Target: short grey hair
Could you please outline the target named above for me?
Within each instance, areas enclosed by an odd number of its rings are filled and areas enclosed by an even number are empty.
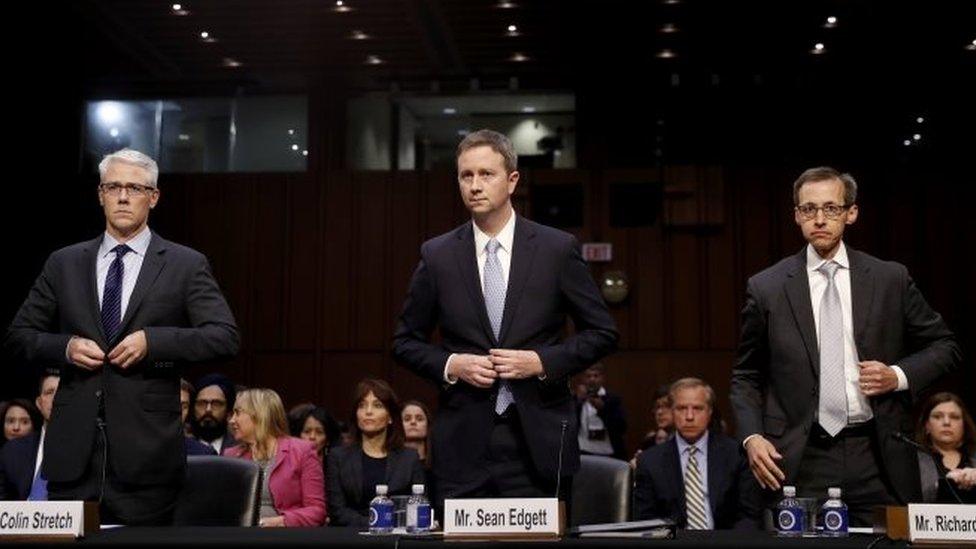
[[[678,380],[672,383],[669,389],[669,398],[673,404],[675,397],[678,391],[685,389],[704,388],[706,395],[706,399],[710,409],[715,410],[716,397],[714,389],[706,382],[700,378],[690,377],[686,377]]]
[[[158,187],[157,183],[159,171],[156,161],[147,155],[139,151],[132,149],[125,148],[104,156],[98,166],[100,179],[104,179],[109,166],[113,162],[120,162],[136,166],[145,169],[149,175],[149,184],[153,187]]]
[[[799,206],[799,192],[801,187],[805,184],[811,182],[838,180],[844,185],[844,206],[851,206],[856,202],[858,186],[852,175],[848,173],[842,173],[835,169],[830,167],[823,166],[807,169],[796,180],[793,185],[793,193],[794,205]]]
[[[511,141],[507,136],[498,132],[487,129],[482,129],[477,131],[470,133],[459,143],[456,153],[456,157],[460,157],[465,152],[470,149],[481,146],[487,146],[503,157],[505,169],[508,174],[517,171],[517,154]]]

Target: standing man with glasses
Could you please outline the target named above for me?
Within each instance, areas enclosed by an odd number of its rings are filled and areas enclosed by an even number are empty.
[[[892,433],[912,431],[912,405],[917,396],[961,362],[960,349],[940,315],[930,308],[903,265],[881,260],[846,246],[842,239],[845,229],[858,219],[857,184],[851,176],[827,167],[807,169],[794,183],[795,220],[808,244],[800,252],[749,278],[742,316],[740,342],[731,382],[731,400],[752,472],[771,502],[782,485],[796,485],[798,496],[824,498],[828,487],[841,486],[854,526],[871,526],[872,506],[920,501],[920,482],[915,450],[892,437]]]
[[[66,247],[51,254],[8,330],[4,346],[18,361],[61,364],[61,383],[54,402],[42,468],[50,499],[100,501],[102,523],[163,524],[169,522],[186,467],[180,418],[180,376],[183,364],[234,356],[240,344],[234,319],[202,253],[165,240],[148,229],[149,211],[159,203],[157,163],[143,153],[126,149],[107,155],[99,165],[98,198],[106,220],[106,231],[95,239]]]
[[[615,349],[617,329],[572,235],[530,221],[515,213],[510,198],[520,180],[514,148],[508,137],[486,129],[467,135],[457,148],[458,186],[472,219],[453,230],[424,243],[394,335],[393,350],[396,359],[441,388],[439,413],[433,429],[431,458],[441,497],[554,497],[558,483],[565,497],[570,484],[557,478],[572,475],[579,467],[575,403],[568,380]],[[567,319],[573,319],[574,334],[564,336]],[[435,328],[440,329],[440,342],[430,341]]]

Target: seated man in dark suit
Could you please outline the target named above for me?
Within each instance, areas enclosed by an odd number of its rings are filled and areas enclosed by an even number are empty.
[[[54,369],[43,373],[39,385],[39,394],[35,402],[43,418],[43,427],[21,438],[12,440],[5,445],[0,452],[0,500],[47,500],[46,479],[40,474],[40,467],[44,452],[43,444],[51,414],[54,397],[57,391],[60,379],[58,370]]]
[[[187,420],[191,403],[191,397],[195,392],[194,386],[184,379],[180,379],[180,392],[181,420],[184,426],[184,447],[187,456],[196,455],[217,455],[216,451],[213,447],[198,440],[187,433],[188,427]]]
[[[760,523],[760,507],[758,486],[751,473],[740,445],[730,438],[718,432],[708,430],[715,401],[714,390],[698,378],[684,378],[673,383],[670,390],[676,435],[665,443],[654,446],[643,452],[637,462],[635,497],[635,519],[640,520],[659,518],[673,519],[679,527],[689,529],[757,529]]]

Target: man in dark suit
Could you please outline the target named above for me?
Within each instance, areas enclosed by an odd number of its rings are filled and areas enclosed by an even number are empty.
[[[473,221],[424,243],[394,335],[393,354],[402,363],[441,387],[439,414],[433,428],[433,467],[442,497],[553,496],[560,466],[564,477],[575,472],[579,465],[574,399],[568,387],[569,378],[614,350],[617,338],[616,327],[581,256],[575,237],[516,215],[510,200],[519,179],[516,156],[509,138],[487,129],[469,134],[458,146],[457,162],[460,193]],[[567,317],[573,319],[575,334],[563,338]],[[438,327],[442,341],[433,344],[429,337]]]
[[[582,454],[601,455],[623,460],[626,456],[623,438],[627,425],[621,397],[608,391],[605,387],[605,366],[600,362],[586,369],[582,376],[583,384],[578,388],[577,401],[577,415],[579,422],[578,442]]]
[[[42,428],[23,437],[9,441],[0,451],[0,500],[29,500],[42,501],[48,499],[46,480],[41,474],[41,465],[44,454],[44,442],[51,416],[54,398],[58,388],[60,379],[58,370],[48,370],[42,375],[39,385],[39,393],[35,403],[43,419]]]
[[[903,265],[882,261],[844,245],[843,230],[857,220],[856,183],[851,176],[826,167],[804,171],[794,184],[795,219],[809,246],[749,279],[742,319],[740,344],[732,376],[731,397],[739,431],[748,455],[751,469],[771,501],[782,484],[796,484],[798,496],[824,498],[829,486],[841,486],[854,526],[870,525],[872,506],[919,500],[919,476],[915,450],[891,437],[895,431],[912,431],[912,400],[961,361],[959,348],[940,315],[930,308]]]
[[[232,356],[238,351],[239,339],[234,319],[201,253],[165,240],[148,230],[148,215],[159,199],[157,164],[144,154],[126,149],[106,156],[99,165],[100,181],[97,194],[107,221],[104,235],[53,252],[10,326],[5,343],[17,360],[61,364],[61,381],[47,435],[43,469],[51,499],[100,500],[103,523],[158,524],[168,522],[185,470],[179,394],[182,364]]]
[[[751,474],[743,451],[737,442],[718,431],[709,431],[716,396],[711,386],[696,378],[683,378],[673,383],[670,392],[676,434],[672,439],[647,449],[637,458],[636,483],[634,494],[636,520],[664,518],[673,520],[678,527],[690,529],[758,529],[760,522],[760,506],[758,486]]]

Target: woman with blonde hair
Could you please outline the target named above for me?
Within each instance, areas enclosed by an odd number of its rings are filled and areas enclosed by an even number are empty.
[[[254,460],[263,472],[260,506],[260,527],[322,526],[326,517],[326,506],[322,465],[314,446],[307,441],[289,436],[286,414],[280,396],[272,389],[256,388],[238,392],[229,424],[239,444],[223,451],[225,456]]]

